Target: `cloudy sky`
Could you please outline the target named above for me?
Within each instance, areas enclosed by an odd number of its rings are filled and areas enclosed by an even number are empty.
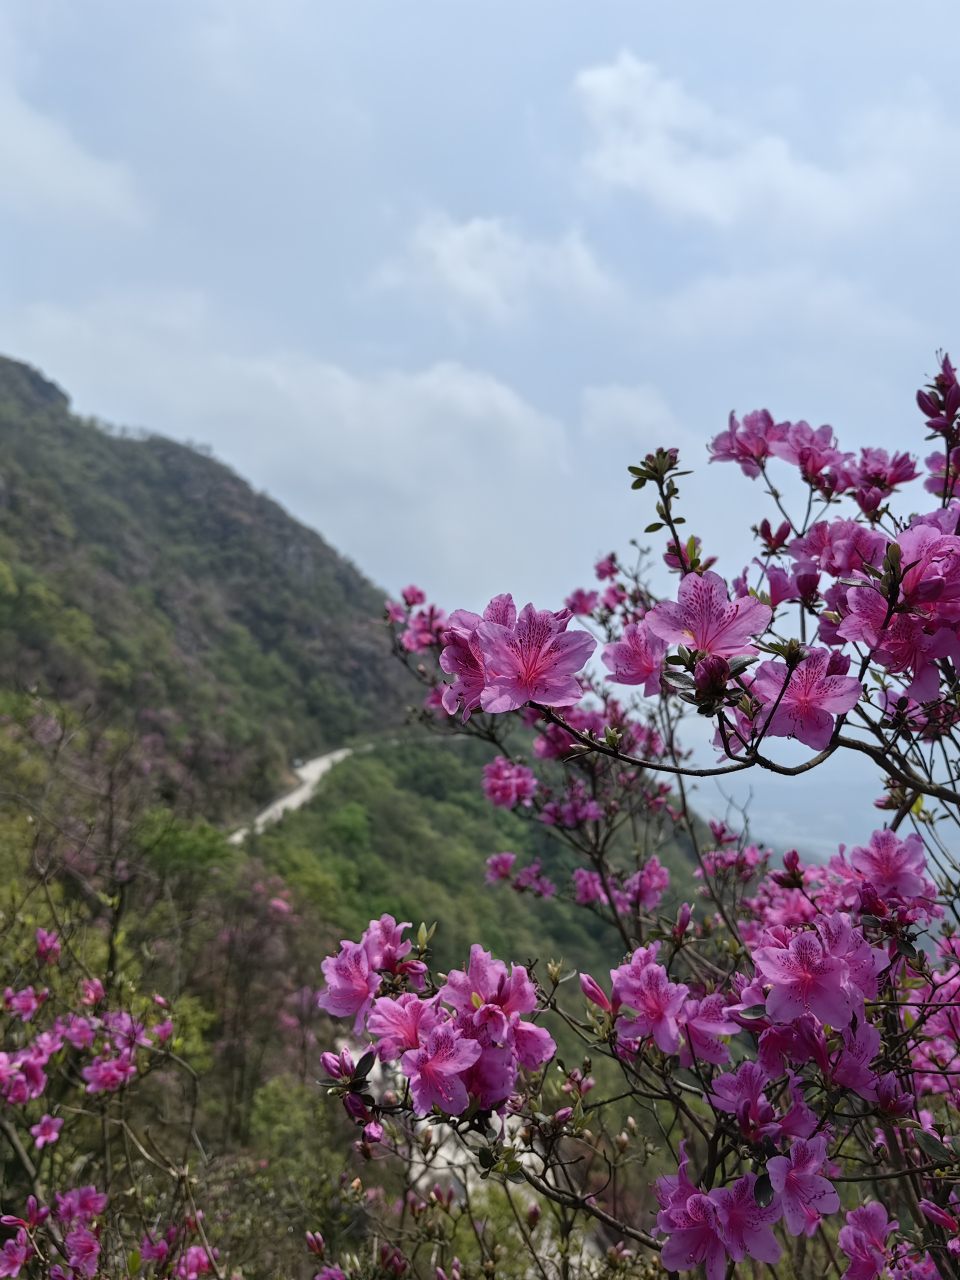
[[[679,7],[638,0],[333,3],[322,0],[2,0],[0,21],[0,350],[39,366],[70,393],[79,412],[201,443],[318,530],[389,590],[416,579],[447,607],[476,606],[497,590],[552,606],[589,577],[594,555],[628,544],[653,516],[627,483],[626,465],[660,443],[677,443],[698,472],[686,482],[689,522],[730,575],[745,563],[760,496],[738,472],[705,465],[704,445],[730,413],[767,405],[777,417],[833,423],[845,448],[875,442],[924,448],[912,399],[940,346],[959,349],[954,238],[960,153],[955,61],[960,19],[956,5],[929,0],[771,5],[765,0],[691,0]],[[787,840],[796,814],[820,809],[810,841],[826,848],[843,821],[856,842],[872,815],[846,816],[850,795],[875,795],[873,779],[852,774],[828,793],[758,784],[758,824]]]

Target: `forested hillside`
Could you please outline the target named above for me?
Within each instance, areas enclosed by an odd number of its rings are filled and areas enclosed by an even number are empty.
[[[41,690],[115,720],[124,719],[141,734],[167,778],[169,799],[226,818],[275,794],[290,758],[339,744],[362,732],[403,722],[403,674],[389,659],[380,619],[383,595],[319,537],[212,457],[159,436],[120,435],[71,413],[65,394],[26,365],[0,358],[0,679],[6,686]]]

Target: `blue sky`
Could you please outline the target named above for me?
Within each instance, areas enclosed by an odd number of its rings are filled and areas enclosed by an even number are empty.
[[[71,393],[80,412],[202,443],[320,532],[390,590],[417,579],[448,608],[477,605],[500,589],[547,606],[588,580],[594,555],[625,545],[652,517],[627,486],[626,465],[659,443],[677,443],[698,472],[687,482],[688,518],[729,577],[746,562],[760,495],[733,469],[705,466],[704,446],[734,408],[834,424],[843,445],[923,443],[912,398],[940,346],[958,350],[954,227],[960,153],[954,70],[960,15],[949,3],[685,3],[429,2],[332,4],[321,0],[83,0],[5,0],[0,15],[0,350],[38,365]],[[852,797],[875,794],[873,779],[849,773],[828,792],[757,785],[757,824],[777,835],[817,810],[811,842],[829,845]],[[872,819],[861,807],[847,839],[861,840]]]

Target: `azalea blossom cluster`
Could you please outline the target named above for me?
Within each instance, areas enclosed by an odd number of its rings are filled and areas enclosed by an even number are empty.
[[[832,427],[778,421],[765,410],[734,416],[709,446],[710,462],[730,462],[765,488],[774,510],[753,524],[757,552],[747,567],[724,578],[700,536],[681,534],[680,455],[664,446],[630,468],[634,489],[655,493],[656,518],[645,531],[664,534],[663,563],[679,580],[667,599],[652,595],[642,554],[633,566],[612,552],[596,562],[597,587],[573,589],[559,611],[518,605],[504,593],[478,613],[429,607],[419,588],[388,609],[397,650],[427,687],[423,721],[493,744],[482,787],[493,805],[547,832],[558,848],[556,861],[491,852],[486,882],[572,901],[607,922],[619,957],[605,981],[580,973],[585,1010],[560,1001],[561,965],[533,986],[538,1009],[581,1038],[587,1058],[615,1063],[620,1086],[648,1116],[668,1166],[656,1181],[657,1205],[649,1217],[625,1214],[608,1182],[569,1173],[578,1156],[615,1171],[632,1138],[604,1130],[605,1103],[571,1089],[575,1106],[548,1105],[542,1059],[497,1104],[473,1082],[466,1084],[466,1110],[449,1113],[433,1094],[434,1119],[498,1113],[503,1130],[482,1167],[521,1177],[540,1195],[658,1253],[668,1271],[704,1269],[716,1280],[747,1260],[772,1266],[790,1249],[793,1267],[848,1272],[852,1280],[960,1278],[960,948],[955,933],[960,865],[952,832],[960,822],[960,389],[952,361],[942,355],[935,378],[916,396],[929,438],[939,443],[910,502],[936,502],[934,510],[898,509],[899,491],[924,473],[911,448],[844,450]],[[689,804],[690,781],[760,769],[788,777],[831,766],[847,750],[871,760],[882,777],[885,824],[861,844],[814,863],[790,849],[778,858],[723,822],[702,823]],[[702,902],[673,903],[660,915],[681,846],[694,861]],[[716,760],[701,761],[679,745],[681,720],[691,712],[712,721]],[[389,1100],[422,1120],[428,1094],[389,1094]],[[446,1003],[430,980],[405,994],[420,1007]],[[777,745],[785,738],[807,750],[800,764]]]
[[[503,1106],[513,1092],[520,1069],[534,1071],[553,1056],[556,1045],[546,1030],[523,1018],[538,1008],[537,990],[522,965],[508,967],[475,944],[462,971],[451,970],[443,983],[425,987],[426,967],[422,961],[403,961],[413,946],[401,936],[411,926],[386,915],[372,922],[359,943],[343,942],[339,954],[323,963],[327,986],[317,997],[321,1008],[337,1017],[352,1018],[354,1035],[370,1037],[371,1056],[356,1066],[349,1050],[323,1056],[323,1065],[341,1093],[348,1113],[363,1122],[366,1141],[380,1141],[382,1106],[372,1103],[366,1081],[375,1056],[382,1063],[397,1063],[415,1113],[427,1116],[435,1107],[445,1115],[460,1116],[472,1102],[487,1111]],[[386,984],[392,994],[378,994]]]
[[[69,1185],[70,1170],[88,1164],[89,1155],[74,1159],[90,1105],[100,1105],[106,1118],[114,1096],[129,1107],[137,1089],[160,1066],[168,1065],[174,1028],[167,1001],[159,995],[139,1000],[136,1014],[118,1004],[100,979],[74,961],[75,938],[65,946],[60,930],[36,927],[33,954],[20,952],[20,972],[32,970],[47,981],[7,987],[4,994],[4,1047],[0,1052],[0,1121],[25,1174],[36,1189],[15,1212],[0,1216],[0,1222],[10,1233],[0,1248],[0,1275],[15,1278],[30,1265],[52,1280],[89,1280],[116,1272],[116,1259],[104,1252],[104,1234],[112,1197],[92,1184]],[[192,1280],[214,1269],[216,1250],[197,1239],[199,1215],[140,1235],[124,1259],[128,1274],[150,1270],[156,1275]],[[69,1134],[70,1157],[57,1158]],[[49,1199],[40,1199],[41,1189],[52,1184]],[[110,1219],[111,1238],[116,1240],[117,1222]]]

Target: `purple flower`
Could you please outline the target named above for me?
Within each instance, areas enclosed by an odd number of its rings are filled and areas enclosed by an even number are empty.
[[[925,880],[926,861],[922,837],[916,833],[910,833],[903,841],[891,830],[873,831],[868,847],[854,847],[850,852],[850,864],[867,879],[883,900],[895,895],[903,899],[910,899],[923,895],[936,896],[935,886]]]
[[[104,1058],[98,1055],[81,1073],[84,1079],[88,1081],[86,1092],[95,1093],[103,1091],[112,1092],[122,1087],[136,1072],[136,1066],[129,1053],[125,1052],[114,1058]]]
[[[17,1232],[15,1237],[7,1239],[0,1250],[0,1277],[17,1277],[21,1269],[34,1251],[29,1243],[26,1231],[21,1227]]]
[[[414,993],[402,993],[396,999],[381,997],[375,1001],[367,1019],[367,1030],[370,1035],[380,1037],[378,1050],[381,1061],[394,1061],[402,1052],[418,1048],[437,1023],[438,1017],[436,1006],[437,998],[422,1000]]]
[[[849,1280],[874,1280],[882,1274],[889,1258],[885,1242],[888,1235],[899,1226],[897,1220],[889,1220],[886,1209],[880,1203],[871,1203],[858,1208],[846,1214],[847,1225],[840,1230],[838,1240],[840,1247],[850,1259],[850,1265],[845,1273]]]
[[[870,1065],[880,1049],[881,1037],[879,1030],[867,1023],[859,1022],[855,1037],[848,1028],[844,1033],[845,1045],[833,1074],[833,1082],[852,1089],[861,1097],[868,1101],[876,1100],[876,1074],[870,1069]]]
[[[673,1054],[679,1051],[679,1031],[678,1018],[690,989],[684,984],[670,983],[665,967],[648,963],[636,973],[631,966],[622,966],[614,974],[614,989],[624,1004],[637,1011],[637,1018],[620,1026],[621,1037],[638,1038],[652,1035],[656,1044],[664,1053]]]
[[[830,666],[833,655],[825,648],[811,650],[791,674],[785,664],[770,661],[759,664],[751,690],[763,704],[773,706],[780,697],[779,703],[766,724],[766,731],[773,736],[790,736],[816,750],[821,750],[829,745],[835,724],[834,716],[848,712],[855,706],[863,692],[862,685],[852,677],[830,673]],[[786,689],[780,699],[781,690],[789,677]]]
[[[771,445],[785,435],[789,423],[775,424],[769,411],[764,409],[745,414],[742,425],[731,411],[728,430],[719,434],[707,447],[712,455],[710,461],[736,461],[745,475],[755,479],[761,472],[761,465],[771,454]]]
[[[339,955],[325,958],[321,967],[327,982],[327,990],[319,993],[317,999],[318,1006],[335,1017],[346,1017],[355,1016],[354,1031],[359,1034],[363,1030],[364,1019],[381,984],[381,977],[371,969],[366,946],[343,940]]]
[[[401,1068],[410,1081],[414,1104],[420,1113],[427,1114],[435,1105],[447,1115],[459,1115],[468,1107],[469,1098],[460,1074],[474,1064],[482,1054],[479,1041],[462,1038],[450,1022],[436,1027],[431,1031],[424,1048],[408,1051],[401,1057]]]
[[[552,706],[571,706],[580,701],[583,692],[576,676],[596,647],[595,639],[585,632],[568,633],[566,629],[570,614],[565,611],[558,615],[547,610],[538,611],[529,603],[521,612],[514,627],[483,621],[476,630],[484,662],[485,687],[481,695],[481,706],[485,711],[499,713],[518,709],[530,701]]]
[[[652,630],[645,621],[629,624],[624,628],[621,640],[605,645],[601,653],[601,661],[613,674],[607,678],[616,683],[627,685],[644,685],[644,695],[651,696],[659,692],[662,661],[667,647],[666,641]]]
[[[660,1228],[671,1231],[661,1250],[661,1262],[667,1271],[691,1270],[703,1262],[708,1280],[723,1280],[727,1257],[716,1206],[708,1197],[695,1192],[687,1200],[683,1208],[669,1210],[669,1225],[662,1223]],[[666,1216],[666,1211],[658,1215],[658,1222]]]
[[[746,1255],[763,1262],[776,1263],[781,1255],[781,1248],[772,1231],[771,1224],[779,1220],[783,1213],[778,1196],[767,1207],[757,1205],[754,1189],[757,1178],[754,1173],[748,1172],[727,1188],[715,1188],[709,1194],[709,1199],[715,1204],[727,1249],[734,1260],[740,1263]]]
[[[708,571],[701,576],[693,573],[688,574],[679,585],[678,602],[661,601],[648,615],[645,621],[652,632],[670,644],[679,643],[692,650],[724,657],[755,654],[758,650],[748,643],[750,637],[763,633],[770,621],[772,610],[754,597],[746,597],[730,603],[724,581],[717,574]]]
[[[484,766],[483,790],[485,795],[495,807],[513,809],[519,801],[523,806],[529,808],[537,791],[538,783],[531,769],[524,766],[511,763],[499,754],[493,761]]]
[[[516,860],[516,855],[510,852],[503,852],[490,856],[486,861],[487,870],[486,875],[486,882],[491,884],[501,880],[510,880],[513,866]]]
[[[681,1066],[691,1067],[695,1058],[716,1064],[729,1062],[729,1047],[718,1038],[738,1033],[739,1027],[727,1017],[724,996],[720,993],[714,993],[701,1000],[689,999],[685,1001],[679,1022],[684,1035],[680,1053]]]
[[[814,1234],[822,1214],[829,1214],[840,1210],[840,1199],[832,1184],[820,1172],[826,1158],[826,1137],[822,1133],[808,1140],[801,1139],[794,1142],[788,1157],[776,1156],[767,1161],[767,1170],[774,1190],[779,1193],[788,1231],[793,1236]]]
[[[36,941],[38,956],[42,962],[55,963],[61,954],[61,944],[57,933],[38,928],[36,932]]]
[[[587,591],[578,587],[564,602],[565,607],[575,616],[588,616],[593,613],[597,606],[598,596],[598,591]]]
[[[89,1278],[97,1274],[100,1245],[96,1236],[84,1226],[77,1226],[66,1235],[65,1240],[70,1267]]]
[[[72,1189],[65,1193],[56,1192],[58,1220],[68,1225],[76,1220],[84,1222],[102,1213],[107,1203],[107,1195],[98,1192],[92,1184],[84,1187]]]
[[[500,624],[511,629],[516,623],[516,609],[511,595],[507,594],[492,598],[481,617],[467,610],[456,610],[448,619],[448,629],[442,637],[445,647],[440,654],[439,663],[443,671],[455,677],[454,682],[443,690],[443,706],[451,716],[455,714],[459,706],[463,706],[463,722],[467,721],[480,704],[485,682],[484,661],[477,633],[477,629],[483,621]]]
[[[56,1142],[59,1137],[59,1132],[64,1122],[61,1118],[53,1118],[46,1113],[38,1123],[30,1128],[30,1133],[34,1137],[36,1148],[40,1151],[46,1144]]]
[[[850,1024],[852,1013],[849,997],[842,985],[848,974],[847,966],[843,961],[827,953],[814,932],[804,931],[793,937],[786,948],[770,946],[758,948],[753,957],[758,970],[773,986],[766,1000],[766,1012],[776,1022],[790,1022],[808,1011],[835,1028],[842,1028]]]

